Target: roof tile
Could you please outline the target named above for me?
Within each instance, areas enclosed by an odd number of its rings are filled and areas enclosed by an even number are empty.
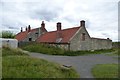
[[[57,31],[51,31],[53,32],[48,32],[38,37],[37,41],[36,39],[37,42],[46,43],[56,43],[57,35]],[[73,27],[75,28],[64,29],[60,31],[62,35],[62,39],[60,43],[68,43],[71,37],[77,32],[80,27]]]

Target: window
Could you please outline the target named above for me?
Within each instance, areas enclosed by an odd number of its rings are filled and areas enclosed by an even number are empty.
[[[82,41],[85,41],[85,33],[82,33]]]
[[[32,38],[29,38],[29,41],[32,41]]]
[[[38,33],[35,33],[36,37],[38,37]]]

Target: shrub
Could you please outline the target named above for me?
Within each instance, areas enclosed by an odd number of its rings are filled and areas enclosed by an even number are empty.
[[[2,38],[15,38],[15,34],[11,33],[13,32],[7,31],[2,31],[2,36],[0,36]]]
[[[64,50],[57,47],[47,45],[47,43],[45,46],[45,44],[31,43],[29,44],[27,44],[21,47],[22,49],[32,52],[37,52],[45,54],[57,55],[61,55],[64,54]]]

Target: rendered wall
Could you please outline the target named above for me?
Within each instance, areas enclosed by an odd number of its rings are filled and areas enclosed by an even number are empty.
[[[17,48],[18,46],[18,40],[16,39],[10,39],[0,38],[0,42],[2,42],[2,46],[0,46],[0,47],[5,46],[7,46],[11,48]]]

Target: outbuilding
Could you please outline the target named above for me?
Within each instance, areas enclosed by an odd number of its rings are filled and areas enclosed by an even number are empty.
[[[12,39],[4,38],[0,38],[0,47],[5,46],[7,46],[11,48],[17,48],[18,46],[18,40],[16,39]]]

